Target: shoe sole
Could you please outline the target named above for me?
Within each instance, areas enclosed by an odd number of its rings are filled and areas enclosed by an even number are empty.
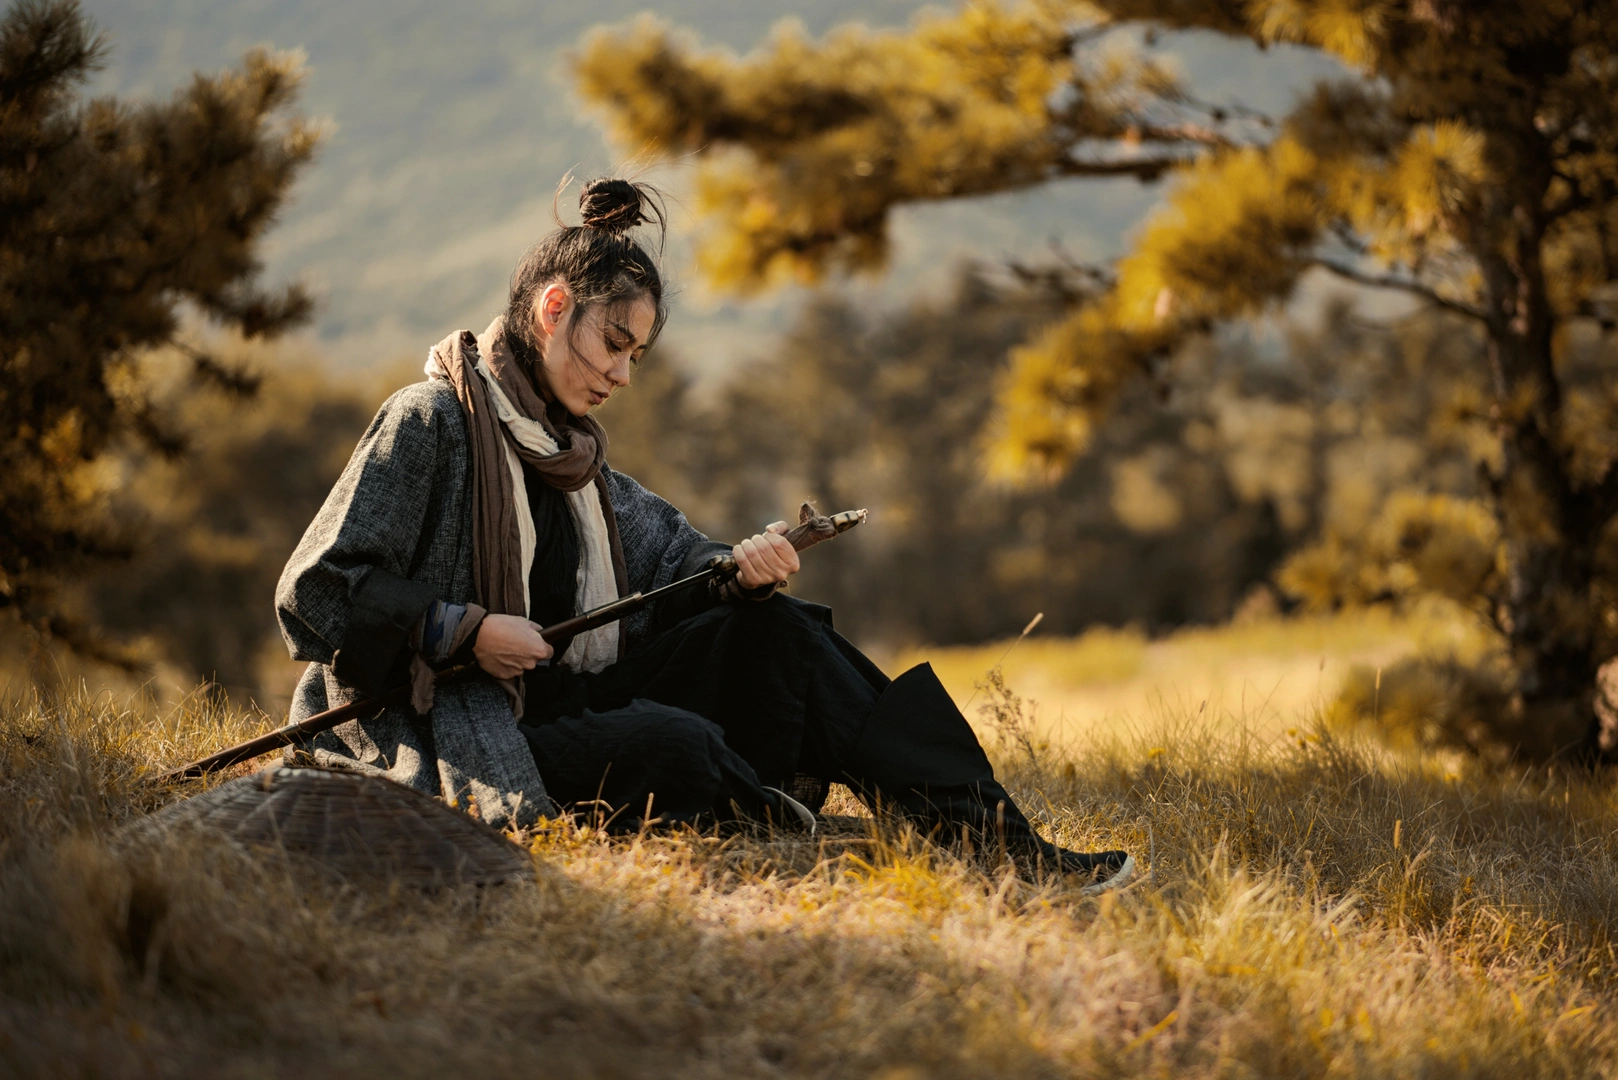
[[[1116,872],[1103,881],[1086,886],[1080,890],[1081,895],[1088,896],[1098,895],[1122,886],[1132,877],[1136,866],[1133,856],[1126,856],[1124,863]]]
[[[814,814],[803,804],[778,788],[763,786],[764,790],[774,793],[782,800],[783,805],[796,819],[800,825],[812,836],[817,832],[817,820]]]

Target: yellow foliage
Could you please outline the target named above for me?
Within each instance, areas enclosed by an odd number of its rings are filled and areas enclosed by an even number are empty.
[[[1227,319],[1250,314],[1266,303],[1286,297],[1302,268],[1300,259],[1321,229],[1316,157],[1296,142],[1285,137],[1269,147],[1247,149],[1198,161],[1179,178],[1162,208],[1151,216],[1129,254],[1120,260],[1113,318],[1125,332],[1159,332],[1165,321],[1193,327],[1211,319]],[[1164,291],[1174,298],[1171,311],[1163,311]]]
[[[39,440],[40,448],[53,465],[59,468],[71,467],[83,459],[84,443],[82,417],[77,409],[69,408],[63,412],[47,430],[42,433]]]
[[[603,108],[613,137],[632,152],[703,154],[696,205],[709,224],[698,258],[706,278],[722,288],[746,292],[789,280],[814,281],[827,270],[877,267],[886,256],[886,214],[896,202],[959,197],[1024,186],[1072,170],[1074,138],[1118,138],[1135,128],[1138,102],[1177,94],[1174,79],[1162,65],[1117,46],[1092,60],[1076,60],[1069,49],[1072,30],[1101,18],[1088,4],[1046,2],[1009,5],[981,0],[950,14],[923,13],[906,33],[844,27],[815,42],[794,22],[780,24],[763,50],[742,57],[699,50],[647,16],[623,29],[594,31],[571,59],[576,83],[585,99]],[[1057,101],[1069,94],[1074,104],[1058,109]]]
[[[1014,349],[998,396],[1001,410],[990,433],[988,461],[995,475],[1012,480],[1041,475],[1052,478],[1088,445],[1096,418],[1110,403],[1120,384],[1152,356],[1162,353],[1176,338],[1171,331],[1153,328],[1138,333],[1122,328],[1114,317],[1115,301],[1111,297],[1080,309],[1042,331],[1032,342]]]
[[[994,435],[991,461],[1002,476],[1057,471],[1086,447],[1096,414],[1109,407],[1120,385],[1175,346],[1190,331],[1214,320],[1249,314],[1289,293],[1303,267],[1302,254],[1319,231],[1319,198],[1313,178],[1314,156],[1297,143],[1285,138],[1272,147],[1230,153],[1198,163],[1179,179],[1164,207],[1151,217],[1131,253],[1120,261],[1115,289],[1042,332],[1034,341],[1014,351],[1000,397],[1003,411]]]
[[[1605,478],[1618,457],[1618,387],[1608,386],[1576,387],[1569,392],[1564,407],[1564,430],[1572,450],[1574,476],[1585,483],[1596,483]]]
[[[1488,593],[1503,564],[1499,525],[1490,509],[1479,501],[1403,489],[1392,494],[1369,527],[1351,537],[1332,534],[1288,557],[1276,580],[1287,591],[1316,610],[1383,599],[1406,599],[1432,592],[1471,606]]]
[[[1375,593],[1362,578],[1358,561],[1338,536],[1329,536],[1321,541],[1303,548],[1288,557],[1276,576],[1276,582],[1285,591],[1303,602],[1312,611],[1328,610],[1340,604],[1359,602],[1370,599]]]
[[[1175,464],[1174,454],[1166,447],[1156,447],[1146,452],[1115,463],[1112,470],[1112,495],[1109,503],[1121,522],[1135,532],[1145,534],[1168,531],[1180,524],[1183,516],[1183,507],[1173,488],[1164,481],[1162,474]]]
[[[1249,15],[1262,40],[1270,42],[1294,42],[1312,45],[1336,55],[1349,65],[1368,72],[1374,70],[1381,52],[1381,38],[1397,6],[1387,0],[1255,0],[1249,6]]]
[[[1485,579],[1496,572],[1501,557],[1499,525],[1488,508],[1476,500],[1413,492],[1400,492],[1389,501],[1371,535],[1372,542],[1399,565],[1408,566],[1413,585],[1463,602],[1485,593]]]
[[[1514,716],[1509,702],[1510,678],[1497,662],[1464,663],[1445,658],[1412,657],[1384,669],[1361,665],[1353,670],[1325,710],[1325,720],[1336,725],[1366,725],[1396,746],[1455,747],[1472,751],[1495,763],[1524,758],[1543,760],[1578,743],[1585,733],[1577,726],[1557,726],[1545,723],[1543,717]]]
[[[1461,121],[1447,120],[1415,128],[1399,150],[1392,168],[1393,191],[1402,204],[1407,229],[1419,235],[1430,231],[1441,218],[1451,218],[1466,211],[1475,201],[1477,189],[1487,182],[1489,174],[1484,160],[1485,140],[1481,133]]]
[[[1486,141],[1482,134],[1463,121],[1447,120],[1412,127],[1395,146],[1366,148],[1369,152],[1334,155],[1322,176],[1328,212],[1348,222],[1364,237],[1368,252],[1384,265],[1414,267],[1435,253],[1459,254],[1453,231],[1473,215],[1490,176],[1485,157]],[[1476,279],[1462,278],[1452,283],[1464,296],[1476,289]]]

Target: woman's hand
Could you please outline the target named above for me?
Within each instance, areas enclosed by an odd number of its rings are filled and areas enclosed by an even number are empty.
[[[473,652],[479,667],[499,680],[517,677],[553,655],[553,648],[541,636],[539,627],[528,619],[511,615],[492,614],[485,616],[477,631]]]
[[[801,568],[798,553],[784,536],[789,526],[783,521],[778,521],[766,527],[765,531],[741,542],[732,549],[738,568],[736,580],[740,586],[751,589],[784,581]]]

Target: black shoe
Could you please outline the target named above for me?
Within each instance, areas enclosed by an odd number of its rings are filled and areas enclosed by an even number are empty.
[[[817,830],[817,820],[814,814],[802,803],[779,788],[764,786],[764,790],[776,797],[776,805],[770,809],[779,810],[780,824],[798,828],[813,836]]]
[[[1120,850],[1092,853],[1076,852],[1050,845],[1048,850],[1041,851],[1041,861],[1044,867],[1058,870],[1060,873],[1077,875],[1090,881],[1080,891],[1085,895],[1094,895],[1120,887],[1133,876],[1136,861],[1127,853]]]

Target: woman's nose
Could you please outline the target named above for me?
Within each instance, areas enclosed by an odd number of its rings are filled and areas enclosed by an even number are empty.
[[[631,368],[629,359],[626,355],[613,363],[606,373],[608,380],[617,386],[626,387],[630,384],[631,376]]]

